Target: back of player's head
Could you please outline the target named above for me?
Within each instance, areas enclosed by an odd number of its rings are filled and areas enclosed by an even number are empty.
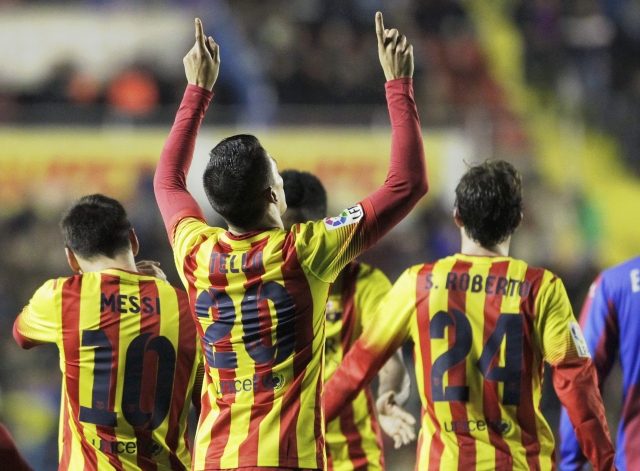
[[[505,161],[486,161],[481,164],[473,166],[464,174],[456,188],[456,207],[460,218],[469,237],[484,247],[492,247],[506,240],[516,229],[521,222],[522,214],[522,198],[521,179],[520,175],[512,165]]]
[[[285,227],[290,227],[292,224],[321,219],[326,217],[327,207],[327,197],[325,189],[323,185],[317,177],[310,173],[294,170],[286,170],[281,173],[284,183],[284,188],[287,204],[287,211],[284,216]]]
[[[204,173],[203,179],[205,192],[212,206],[227,222],[241,228],[251,228],[261,217],[264,213],[268,203],[264,193],[271,184],[271,167],[270,158],[256,137],[251,135],[236,135],[224,139],[210,151],[210,159]]]
[[[129,221],[124,207],[116,200],[100,194],[93,194],[81,198],[71,206],[62,218],[60,224],[65,245],[72,251],[82,258],[89,259],[100,255],[112,258],[119,253],[130,248],[130,241],[129,234],[132,227]]]

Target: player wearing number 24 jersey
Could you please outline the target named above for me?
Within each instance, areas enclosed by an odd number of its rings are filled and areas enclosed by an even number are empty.
[[[184,60],[188,86],[159,163],[154,182],[157,199],[173,249],[177,266],[186,287],[206,356],[205,381],[201,412],[195,443],[194,470],[326,468],[321,398],[325,334],[325,306],[330,284],[350,261],[403,218],[426,191],[426,176],[420,128],[412,90],[412,49],[398,32],[385,31],[380,13],[377,17],[379,53],[387,81],[386,87],[393,132],[391,164],[386,182],[379,190],[335,217],[293,226],[290,231],[283,230],[282,215],[286,209],[283,182],[274,160],[253,136],[241,135],[225,139],[212,150],[204,178],[205,191],[213,206],[227,222],[228,229],[206,225],[202,212],[185,187],[185,177],[192,158],[197,131],[211,98],[219,64],[219,50],[213,39],[204,37],[200,21],[196,19],[196,43]]]
[[[154,275],[165,276],[152,262],[133,263],[138,244],[121,204],[100,194],[81,198],[70,210],[61,222],[70,266],[77,275],[49,280],[37,290],[14,324],[14,337],[22,347],[29,348],[44,343],[56,343],[60,353],[60,367],[63,375],[59,441],[59,470],[185,470],[190,468],[191,458],[186,439],[188,414],[194,390],[197,406],[202,378],[201,352],[195,328],[192,322],[186,294]]]
[[[508,256],[509,238],[521,220],[521,202],[520,177],[511,165],[501,160],[473,167],[463,176],[456,189],[456,206],[454,217],[462,236],[462,252],[435,262],[411,267],[403,273],[381,304],[377,319],[351,350],[326,387],[326,414],[330,419],[339,412],[343,403],[375,373],[377,367],[405,340],[411,338],[414,344],[417,383],[423,407],[422,426],[419,440],[417,469],[444,470],[480,470],[553,469],[554,437],[539,408],[543,362],[551,364],[555,391],[568,412],[583,449],[597,470],[613,470],[614,453],[595,376],[594,366],[560,279],[547,270],[530,266],[525,262]]]

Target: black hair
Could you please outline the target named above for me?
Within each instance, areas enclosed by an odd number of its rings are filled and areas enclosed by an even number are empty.
[[[268,204],[267,199],[260,197],[271,184],[269,157],[257,138],[251,135],[236,135],[224,139],[210,151],[210,159],[203,176],[204,189],[211,205],[227,222],[241,228],[253,228],[264,213]]]
[[[466,232],[468,236],[485,248],[491,248],[507,239],[516,229],[521,222],[522,214],[522,199],[521,176],[511,164],[502,160],[486,162],[473,166],[464,174],[456,188],[456,206]]]
[[[88,259],[100,255],[112,258],[117,254],[130,247],[129,232],[132,226],[129,221],[124,207],[116,200],[100,194],[93,194],[81,198],[71,206],[60,221],[60,225],[65,245],[76,254],[83,258]]]
[[[293,170],[286,170],[281,173],[284,183],[284,189],[287,206],[287,213],[284,214],[291,223],[297,223],[321,219],[326,217],[327,207],[327,198],[326,191],[320,180],[314,175],[308,172]]]

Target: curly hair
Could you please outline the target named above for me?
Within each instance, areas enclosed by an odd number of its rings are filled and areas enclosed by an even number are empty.
[[[507,239],[518,227],[522,218],[522,198],[521,177],[517,170],[509,163],[502,160],[496,161],[486,161],[481,164],[471,167],[462,177],[455,190],[456,198],[455,204],[467,235],[484,247],[493,247]]]

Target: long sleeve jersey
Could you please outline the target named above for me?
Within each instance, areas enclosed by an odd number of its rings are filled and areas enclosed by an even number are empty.
[[[561,280],[547,270],[531,267],[523,261],[507,257],[487,257],[458,254],[432,263],[411,267],[400,277],[381,304],[376,319],[351,349],[326,387],[325,404],[327,417],[330,421],[365,383],[371,379],[381,364],[407,339],[413,339],[417,382],[423,408],[422,423],[418,444],[417,469],[444,470],[478,470],[553,469],[554,437],[539,408],[544,360],[552,366],[554,386],[562,403],[567,407],[583,447],[598,470],[613,470],[613,451],[591,360]]]
[[[325,334],[325,306],[330,285],[345,266],[388,231],[408,213],[428,188],[420,127],[410,78],[387,82],[386,89],[392,129],[391,159],[386,181],[378,190],[336,216],[293,226],[290,231],[276,228],[235,235],[222,228],[209,226],[204,222],[201,211],[185,187],[186,176],[192,157],[196,136],[212,94],[195,86],[188,86],[158,166],[154,182],[156,196],[174,252],[176,265],[189,295],[191,306],[206,356],[205,387],[195,447],[194,470],[209,470],[241,467],[248,469],[269,467],[324,469],[326,465],[324,420],[321,404]]]

